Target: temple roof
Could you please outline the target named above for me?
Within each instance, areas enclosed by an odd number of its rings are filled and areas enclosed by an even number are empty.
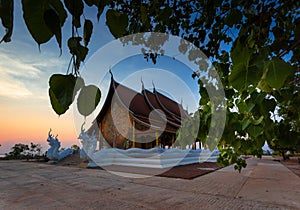
[[[187,111],[183,109],[182,105],[178,103],[161,93],[154,89],[153,92],[148,90],[143,87],[141,92],[138,92],[115,81],[112,75],[111,77],[111,81],[108,93],[102,108],[96,119],[98,124],[100,123],[108,110],[112,103],[116,102],[128,111],[129,115],[138,123],[147,126],[160,130],[165,130],[169,132],[176,132],[177,129],[181,127],[182,120],[189,118]],[[149,119],[149,118],[151,118],[151,123]]]

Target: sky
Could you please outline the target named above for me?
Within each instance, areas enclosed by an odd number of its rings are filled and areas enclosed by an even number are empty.
[[[52,110],[48,93],[48,81],[51,75],[57,73],[66,74],[70,56],[66,41],[71,33],[70,14],[63,28],[63,51],[62,56],[54,38],[41,46],[41,51],[27,30],[25,23],[22,17],[22,11],[20,2],[15,2],[14,29],[11,43],[0,43],[0,125],[1,129],[0,136],[0,154],[7,153],[14,144],[19,143],[28,144],[32,142],[41,144],[45,152],[48,148],[46,140],[50,127],[54,135],[58,134],[58,139],[62,142],[62,147],[67,148],[74,144],[81,145],[77,137],[84,118],[78,114],[76,106],[72,105],[66,113],[59,116]],[[110,75],[107,71],[111,68],[116,80],[138,91],[141,91],[141,79],[150,91],[155,84],[156,89],[160,90],[178,102],[182,102],[183,106],[190,111],[194,110],[198,103],[198,88],[197,81],[191,78],[191,70],[182,62],[173,58],[170,53],[158,58],[158,63],[154,65],[151,61],[146,61],[140,53],[140,49],[129,50],[120,43],[115,41],[105,24],[105,16],[100,16],[100,22],[96,21],[97,8],[85,8],[85,16],[93,21],[94,29],[89,47],[89,53],[81,70],[81,74],[84,78],[86,84],[95,84],[100,88],[102,95],[100,103],[94,113],[87,117],[87,127],[99,112],[104,101]],[[4,28],[0,27],[0,36],[4,36]]]
[[[21,4],[18,0],[15,4],[14,21],[14,29],[11,43],[4,43],[0,44],[0,124],[1,129],[0,136],[0,154],[7,153],[15,143],[28,143],[32,142],[41,144],[46,151],[48,146],[46,141],[49,129],[52,128],[54,135],[58,134],[58,138],[62,143],[62,147],[68,147],[75,143],[79,146],[78,135],[74,127],[74,123],[73,114],[70,110],[60,117],[52,110],[48,94],[48,81],[51,75],[55,73],[66,74],[70,55],[65,42],[63,44],[63,52],[61,56],[55,39],[53,38],[47,43],[41,45],[41,51],[39,51],[38,46],[33,39],[27,29],[22,16]],[[96,18],[96,10],[90,9],[85,17],[91,18],[95,23],[93,36],[91,40],[94,44],[90,46],[90,56],[97,48],[114,39],[110,33],[104,25],[104,19],[97,23]],[[69,16],[63,28],[63,41],[66,41],[70,34],[71,25]],[[5,30],[1,24],[0,31],[0,36],[4,36]]]

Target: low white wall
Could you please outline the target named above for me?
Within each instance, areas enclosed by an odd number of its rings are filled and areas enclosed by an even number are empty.
[[[112,165],[131,166],[139,167],[156,168],[166,168],[173,167],[179,165],[183,165],[202,162],[215,162],[219,154],[218,150],[211,151],[207,150],[192,150],[170,149],[155,148],[146,150],[145,149],[131,148],[133,149],[124,150],[113,148],[103,149],[92,154],[91,160],[88,165],[89,167],[106,166]]]

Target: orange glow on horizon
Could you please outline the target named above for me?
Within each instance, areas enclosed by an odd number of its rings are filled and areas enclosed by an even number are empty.
[[[78,135],[76,132],[73,120],[72,110],[68,110],[64,115],[58,117],[46,101],[40,101],[40,103],[33,103],[22,100],[19,101],[15,100],[17,102],[8,104],[2,103],[0,105],[1,114],[0,123],[1,130],[0,135],[0,153],[4,153],[3,150],[8,153],[7,148],[12,146],[17,143],[23,143],[30,144],[30,142],[42,144],[43,150],[47,150],[47,144],[46,140],[50,128],[52,129],[52,133],[55,137],[58,133],[58,138],[64,148],[71,146],[73,144],[80,145],[80,141],[77,139]]]

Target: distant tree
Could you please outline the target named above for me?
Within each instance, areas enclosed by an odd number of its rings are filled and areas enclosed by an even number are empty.
[[[25,159],[30,160],[28,159],[36,158],[38,159],[44,156],[41,154],[42,148],[40,144],[35,144],[31,142],[30,145],[20,143],[16,144],[12,147],[10,152],[5,154],[5,158],[10,159]]]
[[[33,157],[36,157],[41,156],[42,146],[39,144],[35,144],[31,142],[30,145],[30,152]]]
[[[29,150],[29,146],[25,144],[19,143],[17,144],[16,144],[11,148],[11,152],[8,153],[7,157],[11,159],[21,159],[25,158],[26,155],[24,153]]]
[[[277,123],[276,128],[276,137],[272,139],[270,146],[273,150],[279,152],[283,158],[285,160],[289,158],[286,154],[287,152],[294,153],[299,153],[300,151],[300,132],[293,130],[292,125],[284,120],[282,121]]]
[[[71,146],[71,150],[72,149],[76,151],[80,148],[78,145],[74,144]]]

